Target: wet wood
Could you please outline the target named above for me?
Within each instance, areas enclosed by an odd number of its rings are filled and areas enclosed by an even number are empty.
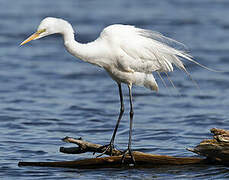
[[[211,131],[213,134],[213,139],[203,141],[193,149],[189,148],[188,150],[207,158],[189,157],[175,157],[171,156],[150,154],[141,152],[134,151],[133,153],[136,163],[135,168],[148,167],[156,167],[165,165],[169,166],[176,165],[185,165],[206,164],[213,163],[229,165],[229,131],[226,130],[213,128]],[[131,164],[131,160],[129,156],[126,157],[124,163],[121,163],[122,151],[115,149],[113,149],[112,153],[114,156],[84,159],[82,160],[69,161],[49,162],[19,162],[18,166],[33,166],[54,167],[77,168],[110,168],[133,167]],[[69,137],[65,137],[62,141],[75,144],[79,147],[61,147],[59,152],[70,154],[79,154],[88,152],[99,153],[103,153],[107,148],[99,144],[96,144],[82,140],[82,138],[76,139]],[[110,155],[109,151],[104,154]]]
[[[19,166],[36,166],[51,167],[55,167],[76,168],[112,168],[131,167],[131,161],[129,156],[125,159],[125,163],[121,164],[121,157],[123,156],[119,155],[121,156],[112,156],[108,157],[94,158],[79,160],[73,161],[51,162],[19,162]],[[136,164],[135,168],[146,167],[158,167],[164,165],[177,165],[206,164],[209,162],[205,160],[200,158],[190,157],[175,157],[163,155],[145,154],[147,153],[138,152],[134,151],[133,154],[135,158]]]
[[[113,168],[128,167],[132,166],[131,161],[129,156],[126,157],[124,163],[121,163],[122,151],[115,149],[111,152],[114,156],[95,158],[86,159],[73,161],[51,162],[19,162],[19,166],[33,166],[54,167],[78,168]],[[162,155],[158,155],[145,153],[134,151],[133,154],[135,158],[136,164],[134,167],[157,167],[163,165],[176,165],[199,164],[206,164],[209,162],[202,158],[192,157],[177,157]],[[102,145],[89,142],[85,141],[80,138],[76,139],[69,137],[67,137],[62,140],[69,143],[73,143],[78,145],[78,147],[70,147],[66,148],[62,147],[60,148],[60,152],[64,153],[73,154],[77,154],[89,152],[98,153],[102,153],[106,149]],[[105,154],[109,154],[107,151]]]
[[[207,157],[207,159],[213,162],[219,163],[220,164],[229,165],[229,131],[222,129],[218,129],[214,128],[210,130],[213,134],[213,139],[204,140],[198,145],[193,149],[187,149],[199,155]]]
[[[109,151],[105,152],[106,148],[99,144],[96,144],[85,141],[82,138],[76,139],[70,137],[66,137],[62,139],[64,142],[71,143],[78,145],[78,147],[72,147],[68,148],[62,147],[60,148],[60,152],[70,154],[79,154],[87,152],[100,153],[106,152],[105,153],[106,155],[110,155],[110,153]],[[112,150],[112,155],[117,156],[122,155],[122,151],[115,149]]]

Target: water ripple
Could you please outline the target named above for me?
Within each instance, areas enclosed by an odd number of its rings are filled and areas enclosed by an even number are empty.
[[[31,1],[21,0],[12,2],[6,0],[0,3],[1,28],[0,35],[0,123],[0,157],[1,161],[0,175],[9,179],[102,179],[163,179],[225,179],[229,177],[228,168],[224,166],[200,166],[158,167],[151,169],[117,169],[77,170],[50,168],[17,167],[18,161],[53,161],[78,159],[95,156],[89,154],[76,156],[62,155],[58,152],[59,146],[67,145],[60,140],[64,136],[81,137],[86,140],[106,145],[110,140],[119,112],[120,105],[117,84],[111,80],[106,72],[70,56],[64,49],[60,35],[54,35],[21,47],[17,45],[35,30],[41,19],[47,16],[61,17],[71,22],[76,32],[75,38],[80,42],[86,43],[97,38],[101,30],[107,25],[117,23],[130,24],[140,27],[158,31],[187,45],[187,49],[198,62],[214,69],[226,71],[222,73],[211,72],[185,61],[185,65],[200,88],[197,87],[183,72],[175,70],[169,74],[177,89],[172,88],[166,76],[162,75],[168,85],[168,89],[164,87],[159,77],[155,73],[160,89],[159,93],[152,92],[141,87],[133,87],[134,112],[133,149],[149,153],[179,156],[194,156],[191,152],[186,151],[185,148],[194,146],[202,140],[211,137],[209,130],[214,127],[228,129],[228,108],[229,104],[228,95],[229,84],[228,79],[229,51],[228,19],[228,9],[229,4],[227,1],[197,0],[134,1],[77,1],[73,0],[65,1]],[[125,111],[116,137],[115,146],[123,150],[127,147],[129,128],[129,103],[127,86],[123,86],[124,95]]]

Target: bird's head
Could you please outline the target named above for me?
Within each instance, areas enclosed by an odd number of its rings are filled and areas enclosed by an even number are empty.
[[[68,22],[64,20],[59,18],[48,17],[44,19],[43,19],[38,27],[37,31],[21,43],[20,45],[23,45],[27,43],[32,40],[36,40],[49,35],[58,33],[63,34],[67,30],[73,33],[73,31],[72,27]]]

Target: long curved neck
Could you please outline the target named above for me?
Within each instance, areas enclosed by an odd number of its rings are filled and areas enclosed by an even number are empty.
[[[68,31],[67,28],[62,34],[61,32],[62,36],[63,34],[64,44],[68,52],[74,56],[79,58],[80,59],[89,63],[94,64],[101,67],[102,66],[103,66],[102,62],[98,61],[98,59],[101,59],[100,54],[98,51],[99,49],[99,44],[94,41],[90,43],[84,44],[82,44],[76,41],[74,37],[74,33],[72,31]]]

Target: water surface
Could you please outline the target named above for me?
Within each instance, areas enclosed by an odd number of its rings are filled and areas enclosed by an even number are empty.
[[[224,166],[200,166],[164,167],[149,169],[120,169],[78,170],[56,168],[24,167],[17,167],[18,161],[48,161],[80,159],[86,157],[93,157],[92,153],[78,156],[60,154],[58,150],[60,146],[69,146],[60,141],[63,136],[81,137],[89,141],[104,144],[108,143],[119,112],[119,103],[118,88],[116,84],[103,70],[88,64],[84,63],[68,54],[64,49],[61,37],[56,35],[32,42],[22,47],[18,46],[22,40],[35,31],[41,19],[47,16],[60,17],[70,21],[76,31],[76,39],[81,42],[88,42],[97,38],[101,30],[107,25],[116,23],[129,24],[158,31],[187,45],[189,52],[201,63],[212,68],[227,71],[229,66],[229,3],[225,0],[218,1],[208,0],[188,0],[140,1],[136,0],[128,1],[119,0],[112,2],[103,0],[99,1],[50,0],[46,1],[39,0],[35,1],[22,0],[18,1],[2,1],[0,3],[0,123],[0,174],[3,179],[43,179],[165,179],[225,179],[229,177],[228,168]],[[199,84],[199,90],[195,85],[185,74],[176,69],[173,73],[169,74],[177,89],[173,89],[167,80],[168,86],[167,90],[155,74],[160,87],[158,94],[141,87],[133,87],[135,112],[133,139],[133,149],[149,153],[164,154],[176,156],[193,156],[192,152],[187,152],[184,148],[196,146],[202,139],[211,138],[209,129],[214,127],[219,128],[229,129],[229,115],[228,111],[229,103],[229,86],[228,73],[214,73],[187,62],[185,63],[194,80]],[[128,113],[129,109],[127,87],[124,88],[126,111],[119,129],[116,141],[116,148],[126,149],[128,138]]]

